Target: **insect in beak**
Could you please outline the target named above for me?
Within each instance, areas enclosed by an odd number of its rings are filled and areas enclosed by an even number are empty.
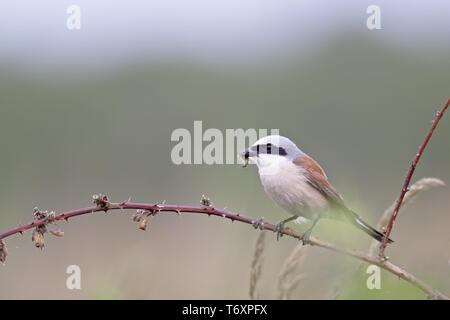
[[[246,168],[248,166],[249,160],[248,158],[245,158],[245,164],[241,166],[243,167],[241,168]]]
[[[249,160],[249,156],[250,154],[249,149],[244,149],[246,150],[243,150],[240,154],[243,159],[244,159],[245,163],[242,167],[245,168],[248,166]]]

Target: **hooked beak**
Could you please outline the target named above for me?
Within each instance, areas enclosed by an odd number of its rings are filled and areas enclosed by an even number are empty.
[[[240,152],[240,156],[245,160],[247,160],[252,157],[257,156],[257,152],[250,149],[251,148],[247,148],[245,149]]]

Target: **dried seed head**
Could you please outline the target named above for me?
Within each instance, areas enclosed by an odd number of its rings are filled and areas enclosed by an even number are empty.
[[[200,202],[200,204],[204,206],[211,207],[213,206],[213,204],[210,198],[208,198],[204,195],[203,194]]]
[[[137,212],[132,215],[132,220],[135,222],[139,222],[141,219],[141,212],[140,214],[139,209]]]
[[[33,210],[33,217],[35,221],[40,220],[46,218],[48,213],[47,211],[42,211],[37,208],[38,207],[34,207]]]
[[[65,232],[60,231],[50,230],[49,232],[53,235],[59,237],[63,237],[64,233]]]
[[[45,224],[40,224],[42,225],[37,226],[35,229],[41,233],[42,235],[46,233],[47,232],[47,228]]]
[[[146,230],[147,224],[147,220],[148,222],[147,218],[144,218],[140,223],[139,225],[139,229],[144,230]]]
[[[55,221],[56,217],[56,213],[53,211],[51,211],[47,216],[47,222],[51,223]]]
[[[108,197],[105,195],[100,193],[98,194],[94,194],[92,197],[93,202],[98,206],[103,207],[104,207],[108,206],[109,202],[108,201]]]
[[[6,256],[8,255],[8,251],[7,250],[6,245],[3,241],[3,240],[0,239],[0,262],[4,263],[6,260]]]
[[[36,229],[33,230],[32,238],[32,242],[34,243],[37,248],[41,248],[41,249],[45,246],[43,234]]]

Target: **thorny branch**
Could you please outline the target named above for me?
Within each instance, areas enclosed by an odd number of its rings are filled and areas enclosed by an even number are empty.
[[[434,131],[450,103],[450,97],[439,112],[438,111],[430,129],[424,140],[420,146],[413,160],[406,176],[400,193],[396,201],[396,205],[390,219],[385,232],[383,240],[380,245],[379,250],[379,255],[380,259],[384,258],[384,253],[390,234],[406,193],[410,190],[408,189],[412,176],[425,148],[429,141]]]
[[[276,228],[274,224],[264,222],[262,218],[256,219],[214,207],[210,200],[202,195],[201,206],[185,206],[161,204],[143,203],[134,203],[129,200],[119,203],[110,203],[106,195],[98,194],[93,196],[94,206],[57,214],[53,212],[41,211],[35,207],[33,211],[34,222],[22,225],[0,234],[0,262],[5,262],[8,251],[3,239],[17,233],[22,233],[27,230],[34,229],[32,239],[36,247],[44,248],[44,235],[47,231],[47,226],[59,220],[67,220],[73,217],[96,212],[114,210],[133,209],[137,210],[133,217],[133,221],[138,222],[141,230],[146,230],[149,217],[161,212],[175,212],[179,214],[186,212],[212,215],[252,225],[255,229],[267,230],[275,232]],[[306,244],[322,247],[338,253],[353,257],[367,263],[376,265],[405,280],[428,294],[429,298],[435,299],[450,300],[448,297],[403,269],[388,261],[384,256],[384,251],[394,223],[406,194],[413,174],[420,158],[434,131],[450,103],[450,97],[438,113],[428,133],[413,160],[404,182],[401,192],[397,199],[396,204],[390,219],[382,242],[379,249],[378,257],[374,257],[355,250],[340,247],[334,244],[326,242],[315,237],[310,237]],[[280,233],[288,236],[299,239],[302,235],[289,228],[285,227]],[[49,232],[56,236],[62,236],[63,232],[51,230]]]
[[[418,195],[427,190],[433,187],[445,186],[445,182],[441,180],[436,178],[427,177],[429,178],[423,178],[414,183],[409,189],[409,192],[405,196],[402,203],[402,208],[404,208],[415,199]],[[393,202],[384,212],[378,222],[376,226],[378,230],[385,228],[396,205],[396,202]],[[379,247],[379,242],[373,238],[368,251],[369,256],[373,256],[376,254]]]
[[[255,229],[276,231],[276,226],[261,219],[257,219],[213,207],[210,201],[201,200],[204,205],[198,206],[191,206],[145,203],[134,203],[129,200],[121,203],[110,203],[105,195],[100,194],[93,197],[95,206],[69,211],[59,214],[48,214],[43,218],[24,225],[22,225],[0,234],[0,257],[5,258],[7,253],[5,244],[2,239],[17,233],[22,233],[26,230],[40,228],[56,221],[64,220],[68,221],[71,218],[96,212],[106,212],[112,210],[118,210],[131,209],[138,210],[133,216],[133,221],[140,222],[139,229],[146,229],[141,225],[144,218],[146,227],[148,217],[163,212],[174,212],[178,214],[184,212],[204,214],[210,216],[215,216],[252,225]],[[306,244],[325,248],[338,253],[353,257],[360,260],[380,267],[405,280],[428,294],[428,298],[449,300],[449,298],[403,269],[383,259],[369,256],[361,252],[341,247],[314,237],[310,237]],[[280,232],[285,235],[295,238],[300,239],[301,234],[287,227]],[[43,243],[38,247],[42,248]]]

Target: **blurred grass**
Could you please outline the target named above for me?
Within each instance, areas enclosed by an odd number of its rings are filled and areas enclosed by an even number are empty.
[[[397,196],[406,170],[435,113],[449,96],[449,60],[432,62],[397,52],[381,44],[375,36],[364,37],[347,35],[333,39],[317,53],[307,59],[274,61],[268,65],[238,70],[182,62],[151,64],[140,63],[106,73],[74,78],[63,74],[55,75],[29,76],[15,73],[12,67],[3,66],[0,76],[0,213],[1,230],[30,219],[32,207],[59,211],[88,205],[92,193],[105,192],[115,201],[126,200],[129,196],[138,201],[163,201],[181,204],[197,204],[203,192],[211,197],[215,205],[276,222],[284,215],[264,194],[254,168],[245,170],[229,165],[175,166],[170,161],[170,132],[179,127],[193,130],[193,120],[203,120],[203,128],[277,128],[320,162],[334,185],[343,195],[351,207],[356,208],[367,221],[374,224],[385,208]],[[150,233],[137,232],[127,218],[113,214],[107,217],[85,218],[64,225],[65,240],[51,241],[43,253],[37,253],[28,240],[8,239],[10,255],[8,265],[0,271],[0,283],[8,284],[8,290],[0,290],[0,298],[52,297],[197,298],[245,298],[253,235],[245,226],[230,226],[222,221],[166,216],[150,221]],[[420,204],[401,213],[393,235],[397,244],[390,249],[390,255],[422,275],[429,275],[431,284],[440,284],[448,294],[449,284],[437,279],[447,277],[450,241],[448,230],[448,188],[419,199]],[[436,176],[448,182],[450,175],[448,168],[450,123],[446,115],[423,156],[415,177]],[[328,287],[343,263],[340,259],[320,250],[310,256],[311,266],[318,265],[300,298],[325,298]],[[88,284],[81,293],[71,293],[63,287],[65,265],[77,263],[88,269]],[[417,290],[400,281],[389,280],[386,285],[391,292],[382,298],[424,298]],[[281,242],[272,244],[273,256],[265,259],[270,274],[276,274],[283,258],[289,253],[289,246]],[[381,297],[360,287],[365,282],[357,280],[344,296],[348,298],[372,298]],[[34,267],[45,275],[41,278],[27,276],[20,285],[13,285],[20,274],[28,274],[30,257]],[[148,286],[125,276],[129,267],[138,275],[147,274]],[[41,280],[49,283],[38,293],[24,292],[25,282],[40,288]],[[109,272],[105,280],[111,285],[93,284],[103,267]],[[357,231],[349,231],[366,241],[353,246],[365,249],[370,241]],[[325,221],[315,233],[336,227]],[[420,232],[434,235],[428,239],[409,237]],[[272,289],[269,281],[265,288],[268,298]],[[61,274],[55,278],[48,266]]]
[[[412,300],[425,299],[424,294],[408,283],[400,280],[388,272],[382,271],[381,276],[381,288],[377,289],[367,290],[366,283],[367,279],[370,275],[363,272],[358,273],[352,278],[348,278],[346,283],[341,286],[340,289],[338,299],[351,299],[356,297],[363,300],[385,300],[389,299]],[[425,275],[419,275],[422,279],[427,280]]]

